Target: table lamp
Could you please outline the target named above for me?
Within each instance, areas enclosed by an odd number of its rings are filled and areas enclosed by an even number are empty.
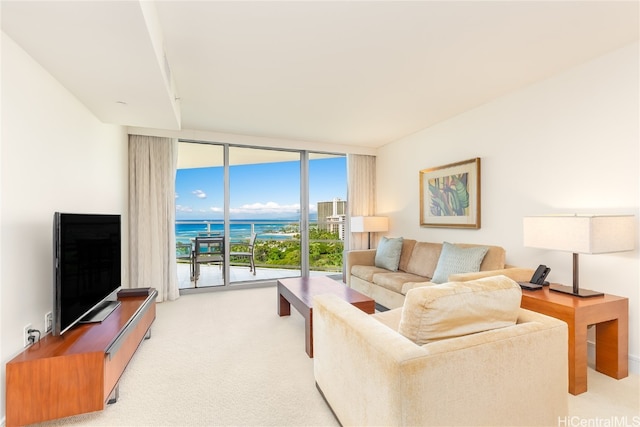
[[[371,249],[371,232],[383,232],[388,231],[388,218],[379,216],[355,216],[351,218],[350,227],[352,232],[364,232],[368,233],[368,248]]]
[[[573,252],[573,286],[550,285],[550,290],[561,292],[581,297],[603,296],[603,293],[579,288],[579,277],[578,254],[597,254],[629,251],[634,249],[636,236],[635,229],[635,217],[631,215],[576,215],[557,215],[525,217],[523,223],[523,242],[525,247],[529,247]]]

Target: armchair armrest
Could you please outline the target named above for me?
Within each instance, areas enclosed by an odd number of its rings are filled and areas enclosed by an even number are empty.
[[[314,373],[317,386],[340,421],[341,425],[398,425],[393,420],[400,420],[402,405],[399,387],[401,376],[395,374],[402,361],[423,357],[426,351],[389,327],[336,296],[327,294],[316,296],[313,301],[314,356]],[[354,398],[359,404],[354,406]]]
[[[503,269],[483,271],[468,273],[453,274],[448,277],[448,281],[453,282],[461,282],[479,279],[481,278],[499,275],[503,275],[508,277],[517,282],[522,281],[529,281],[534,273],[534,269],[513,267]]]
[[[352,250],[344,252],[345,278],[345,282],[349,287],[350,285],[351,267],[354,265],[360,265],[375,266],[375,259],[376,249],[368,249],[366,250]]]

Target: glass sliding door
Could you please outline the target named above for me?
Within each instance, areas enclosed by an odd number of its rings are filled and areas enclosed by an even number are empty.
[[[310,274],[339,275],[342,270],[342,254],[344,246],[344,224],[346,211],[346,157],[342,155],[290,150],[235,146],[228,144],[180,142],[176,180],[176,249],[180,289],[223,287],[259,281],[272,281],[279,278],[305,276]]]
[[[308,255],[310,275],[316,274],[341,275],[342,269],[345,232],[345,222],[347,210],[347,191],[346,156],[329,154],[309,153],[308,172],[309,204],[309,251]]]
[[[224,146],[186,142],[180,142],[176,178],[176,250],[179,287],[182,289],[224,286],[224,236],[225,232],[224,197],[225,193],[224,178]]]
[[[300,184],[301,170],[300,153],[296,152],[231,146],[229,150],[229,198],[230,252],[229,261],[230,269],[229,280],[230,284],[257,280],[274,279],[301,275]],[[251,246],[251,239],[255,234],[255,243]],[[246,256],[247,252],[252,253],[252,257]],[[252,260],[255,268],[250,265]]]

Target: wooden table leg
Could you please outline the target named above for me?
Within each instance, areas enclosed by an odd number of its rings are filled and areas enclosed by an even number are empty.
[[[309,357],[313,359],[313,329],[312,320],[313,318],[312,311],[310,308],[305,316],[305,349]]]
[[[625,330],[628,326],[628,322],[622,314],[619,319],[598,323],[596,326],[596,370],[615,379],[620,379],[628,376],[628,361],[627,357],[628,349],[628,332]]]
[[[290,315],[290,305],[289,301],[287,301],[283,295],[279,293],[278,296],[278,315],[281,316],[286,316]]]
[[[569,393],[576,395],[583,393],[587,391],[587,325],[575,318],[575,321],[568,323],[569,335]]]

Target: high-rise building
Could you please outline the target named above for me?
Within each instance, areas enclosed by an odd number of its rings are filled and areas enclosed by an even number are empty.
[[[344,240],[346,213],[347,208],[346,203],[347,202],[335,197],[332,201],[320,202],[317,203],[318,220],[318,229],[333,232],[337,232],[340,240]]]

